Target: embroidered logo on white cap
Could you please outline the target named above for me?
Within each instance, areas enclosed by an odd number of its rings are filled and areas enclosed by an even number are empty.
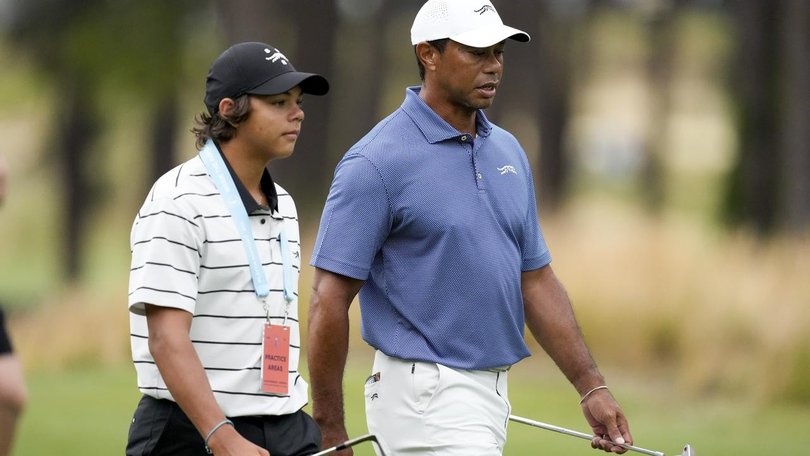
[[[423,42],[447,38],[465,45],[479,48],[488,47],[510,38],[518,41],[527,42],[531,39],[527,33],[509,26],[504,25],[497,11],[489,0],[472,1],[468,0],[428,0],[421,8],[415,17],[411,30],[411,41],[413,45]]]
[[[474,10],[475,12],[483,15],[484,14],[488,12],[491,12],[497,14],[493,6],[487,4],[476,10]]]

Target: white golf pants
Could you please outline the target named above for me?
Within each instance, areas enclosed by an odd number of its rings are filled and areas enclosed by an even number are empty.
[[[477,371],[460,370],[433,363],[408,361],[390,357],[377,350],[371,375],[365,385],[365,400],[368,431],[377,436],[388,456],[407,455],[452,456],[498,456],[502,454],[506,439],[506,429],[510,408],[507,391],[507,370]]]

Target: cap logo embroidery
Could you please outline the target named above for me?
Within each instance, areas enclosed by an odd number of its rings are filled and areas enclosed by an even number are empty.
[[[505,165],[496,169],[501,173],[499,174],[503,175],[509,173],[517,174],[515,167],[511,165]]]
[[[288,65],[288,59],[280,51],[276,50],[273,53],[270,49],[266,48],[263,51],[267,54],[272,54],[264,59],[275,63],[280,60],[283,65]]]
[[[492,12],[494,13],[496,12],[493,6],[489,5],[483,5],[482,7],[473,11],[481,15],[482,15],[488,12]]]

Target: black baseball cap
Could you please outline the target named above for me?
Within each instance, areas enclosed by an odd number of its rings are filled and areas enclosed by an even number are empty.
[[[297,72],[288,58],[276,48],[267,44],[258,42],[244,42],[233,45],[222,53],[212,64],[206,80],[205,104],[211,113],[217,112],[220,101],[224,98],[235,98],[244,94],[269,95],[283,93],[299,85],[304,93],[323,96],[329,89],[329,83],[323,76],[312,73]]]

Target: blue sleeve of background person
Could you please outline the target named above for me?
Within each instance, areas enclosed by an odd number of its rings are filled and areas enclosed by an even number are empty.
[[[392,212],[387,193],[378,170],[365,156],[350,152],[338,164],[323,212],[311,261],[313,266],[339,274],[361,280],[366,280],[374,258],[388,234],[392,225]]]

